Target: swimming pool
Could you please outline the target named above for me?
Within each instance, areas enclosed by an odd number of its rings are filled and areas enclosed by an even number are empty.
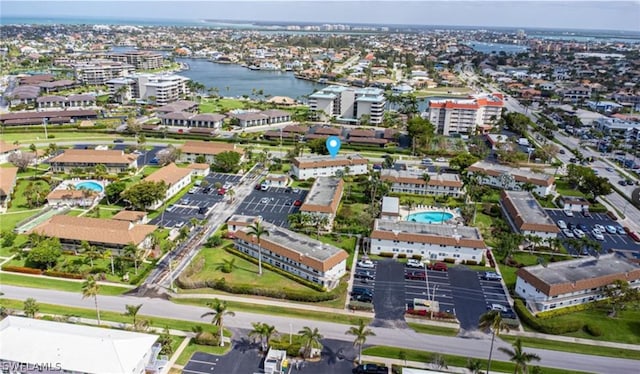
[[[453,218],[455,216],[449,212],[439,211],[427,211],[425,212],[415,213],[408,216],[406,220],[409,221],[424,223],[442,223],[443,221],[447,221]]]
[[[84,181],[75,184],[76,189],[87,189],[100,193],[104,190],[101,184],[97,182],[93,181]]]

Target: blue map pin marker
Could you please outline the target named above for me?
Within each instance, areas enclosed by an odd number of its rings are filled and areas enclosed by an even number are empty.
[[[327,138],[326,143],[326,147],[328,150],[332,158],[335,158],[339,151],[341,146],[341,141],[339,140],[341,139],[336,136],[331,136]]]

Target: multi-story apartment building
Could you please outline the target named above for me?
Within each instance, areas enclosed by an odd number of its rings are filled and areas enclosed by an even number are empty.
[[[111,60],[93,60],[85,62],[79,62],[73,65],[76,79],[83,84],[90,85],[104,85],[108,81],[112,79],[124,76],[133,72],[134,68],[132,65],[120,62],[116,62]]]
[[[116,101],[121,102],[125,102],[135,99],[151,101],[159,105],[164,105],[178,100],[187,95],[188,91],[187,83],[189,78],[177,75],[139,74],[129,74],[124,76],[108,80],[104,83],[108,86],[110,96]]]
[[[580,86],[568,87],[559,91],[564,99],[568,99],[572,101],[572,102],[576,102],[580,100],[585,100],[590,98],[592,93],[592,88],[588,86]]]
[[[362,175],[368,173],[368,159],[364,158],[358,154],[353,154],[349,155],[339,155],[335,157],[318,155],[298,157],[294,158],[292,164],[291,173],[297,180],[304,180],[309,178],[328,177],[332,177],[340,174],[347,175]]]
[[[107,172],[114,174],[124,172],[131,168],[137,168],[137,155],[131,154],[126,154],[120,150],[103,150],[81,149],[67,149],[62,153],[54,157],[49,161],[52,171],[68,173],[77,168],[84,169],[89,168],[93,168],[98,165],[102,164],[107,168]]]
[[[520,268],[517,272],[515,291],[519,296],[525,299],[527,307],[535,314],[540,312],[594,302],[604,299],[604,289],[616,280],[622,280],[629,283],[631,288],[640,288],[640,266],[636,263],[631,262],[617,253],[601,255],[597,258],[590,257]]]
[[[221,127],[226,116],[212,113],[196,114],[189,112],[171,112],[169,113],[161,114],[158,116],[161,120],[161,124],[167,126],[192,127],[219,129]]]
[[[168,200],[177,194],[181,190],[186,187],[191,183],[192,169],[188,168],[181,168],[172,163],[165,166],[146,177],[144,180],[154,182],[162,182],[166,184],[167,188],[165,194],[165,198],[156,202],[149,207],[151,209],[157,209],[163,202]]]
[[[434,100],[430,100],[427,116],[430,122],[436,126],[438,132],[444,135],[457,134],[472,135],[475,133],[478,126],[487,125],[494,125],[500,117],[503,105],[503,96],[499,93],[494,93],[490,95],[480,95],[465,99],[456,99]]]
[[[457,263],[464,261],[475,261],[480,263],[483,259],[486,246],[478,229],[473,227],[439,224],[432,224],[415,222],[375,219],[373,231],[370,236],[370,254],[376,254],[385,253],[404,254],[408,256],[419,255],[424,259],[435,261],[453,261]]]
[[[504,165],[486,162],[487,161],[479,161],[468,167],[467,172],[476,176],[479,184],[486,185],[502,189],[519,191],[527,189],[529,184],[533,192],[541,196],[546,196],[552,193],[555,188],[555,180],[553,176],[547,174],[534,172],[518,168],[514,168]]]
[[[640,130],[640,122],[626,121],[621,119],[615,118],[600,117],[595,120],[594,123],[598,130],[602,131],[604,134],[631,141],[637,140],[638,139],[637,135]]]
[[[321,119],[336,118],[338,121],[350,123],[358,123],[364,118],[362,117],[367,115],[369,124],[378,125],[382,123],[384,108],[386,101],[382,90],[377,88],[361,88],[357,89],[349,87],[332,85],[316,92],[309,96],[309,105],[311,110],[319,115]]]
[[[556,238],[560,231],[555,223],[530,192],[522,191],[502,191],[500,204],[504,215],[514,231],[526,235],[533,235],[545,239]]]
[[[315,181],[311,189],[307,195],[300,209],[300,213],[310,215],[315,218],[320,230],[327,231],[331,231],[333,227],[333,223],[336,216],[339,204],[343,194],[344,184],[342,178],[328,177],[318,177]],[[326,217],[326,222],[322,225],[320,219]]]
[[[180,149],[181,150],[180,161],[182,162],[195,163],[198,156],[203,156],[206,163],[210,164],[215,161],[215,156],[220,153],[230,151],[236,151],[235,144],[227,143],[196,141],[186,141]]]
[[[463,184],[458,174],[446,173],[433,173],[419,172],[411,170],[404,170],[382,169],[380,179],[391,183],[391,191],[397,193],[404,193],[422,195],[439,195],[457,197],[464,195]],[[426,174],[429,178],[424,178]]]
[[[261,255],[264,262],[307,280],[318,284],[330,290],[337,286],[341,278],[346,272],[346,262],[348,255],[344,250],[261,220],[261,226],[270,234],[261,236],[259,246],[257,240],[249,234],[248,227],[260,218],[246,216],[234,215],[227,221],[228,235],[235,238],[235,245],[238,250],[255,258]]]
[[[127,52],[110,54],[108,57],[115,61],[126,63],[133,66],[138,70],[144,70],[157,69],[163,67],[163,56],[158,53],[147,51],[125,51]]]
[[[75,95],[69,95],[68,97],[60,96],[42,96],[37,98],[36,102],[39,109],[56,109],[77,108],[96,107],[96,97],[92,95],[82,94],[77,94]]]

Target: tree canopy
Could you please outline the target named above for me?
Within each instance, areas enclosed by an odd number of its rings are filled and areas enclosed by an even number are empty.
[[[237,169],[239,166],[241,157],[240,153],[233,151],[227,151],[219,153],[215,157],[214,163],[211,165],[215,171],[226,173],[237,171]]]
[[[34,247],[29,252],[27,258],[27,262],[40,269],[49,269],[53,267],[62,254],[61,251],[62,247],[58,238],[50,238],[42,240]]]
[[[450,167],[458,170],[462,172],[463,171],[473,164],[478,161],[477,157],[469,153],[461,153],[452,158],[449,163]]]
[[[324,139],[313,139],[309,141],[308,140],[307,145],[310,149],[312,153],[323,155],[327,155],[330,153],[329,152],[326,146],[326,140]]]
[[[144,210],[158,201],[163,199],[165,197],[167,186],[163,181],[157,182],[143,180],[133,185],[123,192],[122,193],[122,197],[130,203],[136,208]]]

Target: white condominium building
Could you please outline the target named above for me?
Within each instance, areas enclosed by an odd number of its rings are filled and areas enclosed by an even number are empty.
[[[350,155],[339,155],[335,157],[318,155],[319,156],[306,156],[294,158],[291,169],[291,173],[297,180],[305,180],[309,178],[328,177],[339,176],[341,172],[344,175],[360,175],[368,173],[368,159],[364,158],[358,154],[352,154]]]
[[[190,79],[182,76],[176,75],[138,74],[132,74],[113,79],[106,82],[110,94],[116,101],[125,102],[132,99],[151,100],[160,105],[164,105],[178,100],[187,95],[188,91],[187,83]]]
[[[478,183],[502,189],[519,191],[527,189],[527,183],[531,186],[533,192],[540,196],[546,196],[552,193],[555,187],[555,180],[553,176],[546,174],[531,171],[483,161],[479,161],[468,167],[467,172],[476,176]]]
[[[397,193],[402,193],[422,195],[439,195],[457,197],[464,195],[463,184],[458,174],[446,173],[431,173],[411,171],[387,169],[381,170],[381,180],[386,181],[391,183],[391,191]],[[428,182],[426,181],[425,174],[428,176]]]
[[[90,85],[104,85],[108,81],[115,78],[121,77],[130,73],[135,69],[132,65],[116,61],[100,59],[77,63],[73,65],[76,79],[83,84]]]
[[[382,90],[377,88],[363,88],[357,89],[349,87],[333,85],[325,88],[309,96],[309,105],[311,110],[319,114],[322,119],[335,118],[340,122],[356,123],[362,120],[362,116],[368,116],[368,122],[374,125],[378,125],[382,123],[384,109],[386,101]]]
[[[500,117],[503,104],[503,94],[495,93],[490,95],[480,95],[465,99],[456,99],[434,100],[429,101],[428,116],[429,121],[435,125],[438,132],[444,135],[457,134],[471,135],[475,133],[478,126],[495,124]]]
[[[405,254],[409,257],[419,255],[424,259],[435,261],[450,261],[458,263],[464,261],[472,261],[481,262],[486,248],[483,238],[477,228],[443,224],[433,224],[404,221],[396,221],[375,219],[373,231],[370,236],[370,254],[386,253],[399,254]]]

